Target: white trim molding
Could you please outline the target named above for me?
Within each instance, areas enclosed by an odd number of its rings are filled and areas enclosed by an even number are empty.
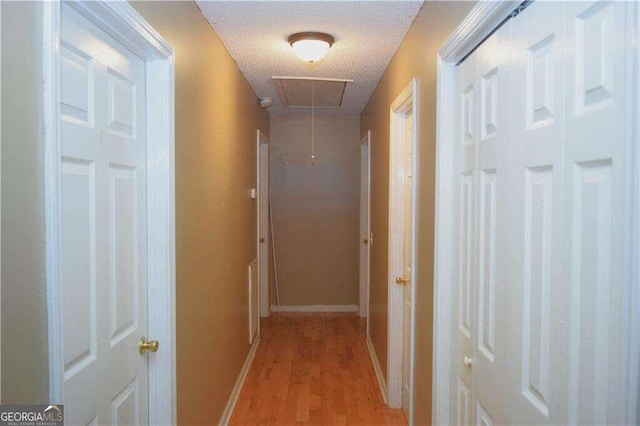
[[[153,283],[148,289],[148,333],[162,342],[162,349],[149,361],[149,424],[177,424],[176,396],[175,265],[174,84],[174,52],[170,45],[126,2],[96,1],[68,1],[67,4],[146,62],[147,154],[148,283]],[[49,378],[51,403],[64,403],[63,311],[60,266],[61,237],[60,226],[60,107],[60,73],[61,1],[43,2],[43,57],[45,140],[45,174],[46,269],[49,337]]]
[[[358,305],[287,305],[289,306],[281,305],[278,311],[278,305],[271,305],[271,312],[306,312],[343,313],[358,312],[359,308]]]
[[[624,336],[622,340],[625,346],[623,363],[622,367],[627,379],[620,394],[626,396],[619,408],[624,412],[623,423],[628,424],[640,424],[640,345],[640,284],[640,98],[640,45],[637,41],[640,33],[640,3],[631,1],[628,5],[627,24],[629,32],[634,35],[636,41],[627,47],[628,56],[627,71],[628,78],[626,91],[631,94],[628,98],[625,120],[627,124],[628,135],[626,155],[629,169],[629,186],[625,204],[630,211],[628,222],[624,225],[627,229],[624,253],[625,258],[624,282],[629,284],[625,291],[625,326],[623,330]]]
[[[442,146],[442,142],[453,136],[455,127],[455,118],[453,114],[442,114],[443,111],[455,111],[456,97],[448,97],[448,91],[444,88],[455,87],[455,63],[445,63],[438,57],[437,88],[437,107],[438,115],[436,129],[436,181],[434,273],[434,294],[433,377],[432,390],[433,400],[432,421],[434,425],[450,424],[450,389],[451,355],[452,351],[451,334],[451,313],[449,308],[452,302],[452,291],[453,279],[450,264],[445,264],[444,260],[453,259],[453,241],[450,236],[453,229],[453,183],[449,178],[453,166],[452,146],[448,145]]]
[[[405,117],[408,112],[412,111],[414,152],[413,159],[414,181],[412,203],[412,252],[411,267],[412,275],[410,279],[412,296],[411,317],[409,378],[410,378],[409,424],[412,420],[413,406],[413,372],[415,316],[415,287],[416,289],[415,246],[417,184],[420,172],[416,160],[419,156],[419,112],[418,79],[413,79],[397,97],[390,107],[389,177],[388,270],[388,350],[387,369],[388,405],[392,408],[402,408],[403,318],[403,287],[395,284],[395,277],[404,275],[403,249],[404,245],[404,185],[405,181],[404,170],[405,146]]]
[[[259,337],[254,340],[254,341],[239,375],[233,389],[219,422],[219,426],[224,426],[228,425],[232,417],[234,410],[243,387],[254,360],[260,341]]]
[[[64,365],[62,322],[63,303],[60,285],[61,284],[59,257],[61,241],[59,234],[60,155],[60,141],[59,122],[60,110],[58,101],[60,97],[59,68],[60,2],[43,2],[43,74],[44,90],[43,97],[45,129],[45,172],[45,212],[46,252],[46,265],[49,353],[49,403],[62,404],[64,399]]]
[[[384,375],[382,372],[380,364],[376,354],[375,349],[369,335],[367,335],[366,339],[366,343],[368,350],[374,369],[383,401],[387,405],[388,397],[388,393]]]
[[[441,47],[439,51],[439,58],[445,62],[449,63],[456,64],[464,58],[484,40],[488,36],[494,31],[496,27],[510,15],[522,2],[521,0],[517,1],[485,1],[479,1],[459,25]]]

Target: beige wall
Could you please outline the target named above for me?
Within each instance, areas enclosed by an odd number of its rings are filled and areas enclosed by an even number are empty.
[[[310,163],[311,145],[311,115],[290,116],[273,116],[271,121],[270,162],[270,190],[272,198],[278,279],[282,305],[357,305],[359,301],[358,282],[359,159],[360,151],[359,144],[360,120],[359,116],[341,116],[315,115],[315,166]]]
[[[388,228],[389,106],[413,78],[419,78],[419,93],[420,115],[418,119],[419,140],[417,144],[418,179],[417,196],[416,304],[415,380],[415,424],[429,424],[431,420],[432,379],[433,307],[433,266],[435,190],[436,82],[437,50],[473,6],[475,2],[437,1],[427,1],[411,27],[362,114],[361,133],[371,130],[372,209],[371,224],[375,242],[371,249],[371,337],[382,368],[387,373],[387,266]]]
[[[177,335],[178,424],[213,424],[218,422],[248,353],[247,332],[248,303],[247,267],[256,256],[256,202],[250,199],[248,191],[256,186],[256,128],[269,134],[268,114],[258,106],[256,96],[217,36],[193,2],[137,2],[133,5],[153,27],[174,47],[176,54],[176,151]]]
[[[42,28],[38,23],[42,22],[41,6],[37,3],[19,2],[2,2],[2,36],[1,57],[2,117],[1,176],[2,212],[1,295],[2,403],[48,403],[48,361],[45,271],[45,230],[44,213],[43,142],[42,63]]]

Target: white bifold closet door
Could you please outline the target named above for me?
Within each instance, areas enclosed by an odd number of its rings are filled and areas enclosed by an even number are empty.
[[[625,168],[625,48],[630,40],[625,18],[628,5],[622,2],[535,2],[500,28],[458,67],[458,138],[454,152],[455,245],[453,315],[452,421],[458,424],[619,424],[623,418],[619,405],[624,378],[622,371],[623,243]]]

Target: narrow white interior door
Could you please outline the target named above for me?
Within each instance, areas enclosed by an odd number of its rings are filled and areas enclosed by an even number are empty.
[[[476,56],[471,54],[458,68],[458,90],[459,98],[456,114],[459,118],[456,138],[453,149],[454,204],[453,209],[455,216],[454,221],[453,244],[454,261],[452,273],[453,280],[452,297],[452,373],[451,399],[452,403],[451,420],[458,425],[471,425],[473,377],[471,369],[474,343],[474,307],[473,303],[475,272],[475,207],[475,145],[477,137],[476,122],[476,84],[475,80]]]
[[[145,89],[145,63],[62,2],[61,78],[61,209],[62,265],[65,419],[68,424],[148,424],[148,356],[138,353],[138,342],[147,332],[147,243],[146,192]]]
[[[509,241],[507,232],[500,232],[506,225],[509,206],[507,202],[508,189],[504,182],[510,161],[504,153],[508,150],[508,124],[506,111],[510,108],[509,97],[509,76],[504,65],[509,65],[510,57],[501,49],[502,43],[509,43],[509,28],[505,25],[483,43],[474,54],[475,58],[470,64],[475,70],[477,90],[476,105],[477,116],[476,125],[476,192],[474,221],[476,220],[475,278],[473,291],[474,323],[471,329],[473,350],[465,355],[471,358],[471,365],[465,365],[464,355],[456,360],[460,368],[474,371],[471,422],[475,424],[490,424],[493,418],[502,419],[505,407],[505,385],[507,366],[507,324],[505,320],[508,302],[507,262],[500,261]],[[482,395],[481,401],[476,395]]]
[[[403,291],[403,328],[402,351],[402,407],[405,414],[409,419],[410,393],[411,382],[410,371],[411,337],[411,320],[412,288],[413,284],[411,280],[412,274],[413,230],[413,203],[414,151],[413,128],[413,114],[410,109],[405,118],[404,157],[404,166],[405,178],[404,182],[403,229],[403,275],[405,279]]]
[[[360,283],[360,304],[359,311],[360,317],[368,317],[370,266],[370,247],[371,243],[370,228],[370,172],[369,141],[370,137],[368,132],[361,142],[360,149],[360,217],[360,271],[359,275]]]
[[[258,131],[258,150],[257,154],[258,168],[258,192],[257,196],[258,206],[258,228],[257,232],[258,238],[258,277],[260,292],[260,316],[264,317],[268,317],[270,312],[270,306],[269,281],[270,277],[269,264],[269,251],[270,243],[269,220],[269,147],[267,137],[260,131]]]

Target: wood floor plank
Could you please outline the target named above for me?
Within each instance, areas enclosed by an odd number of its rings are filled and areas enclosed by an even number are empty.
[[[365,341],[365,321],[354,314],[334,313],[284,313],[271,316],[261,321],[261,342],[235,408],[230,424],[235,425],[407,425],[403,411],[389,408],[383,403]]]

